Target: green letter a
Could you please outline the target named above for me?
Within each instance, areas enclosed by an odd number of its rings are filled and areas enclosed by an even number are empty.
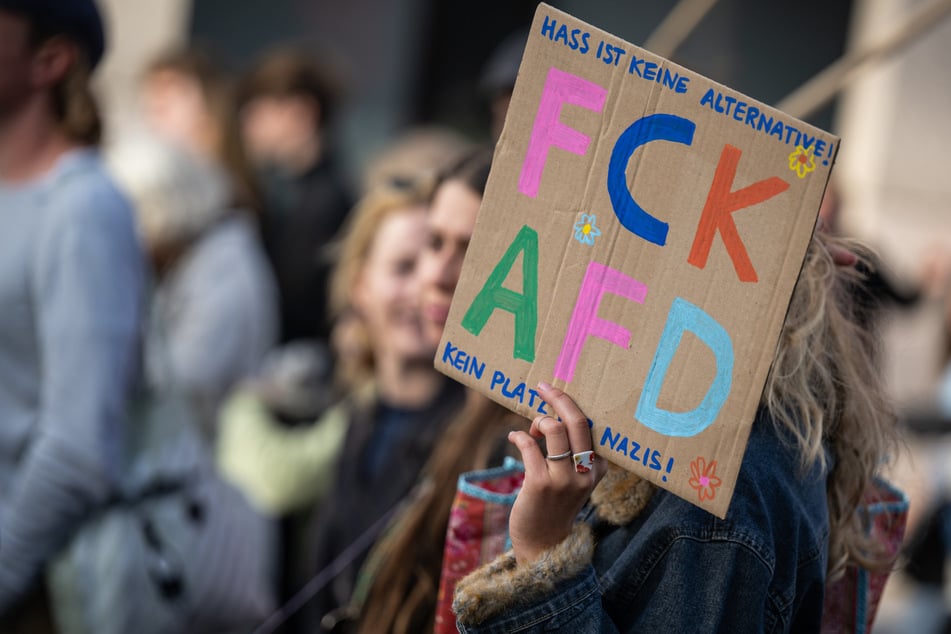
[[[501,259],[472,303],[462,321],[462,327],[477,337],[495,310],[500,309],[513,313],[515,319],[513,357],[533,363],[535,355],[535,337],[537,321],[538,281],[538,237],[536,231],[526,225],[521,229]],[[502,286],[520,252],[522,253],[522,277],[523,293],[519,294]]]

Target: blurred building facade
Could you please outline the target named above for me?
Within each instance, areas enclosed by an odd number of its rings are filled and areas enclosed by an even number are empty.
[[[876,246],[900,282],[913,287],[920,273],[923,258],[939,250],[951,254],[951,159],[947,158],[951,142],[951,75],[946,71],[951,63],[951,15],[891,59],[869,65],[848,84],[837,115],[835,130],[844,139],[834,175],[842,193],[844,229]],[[894,314],[886,327],[887,371],[893,395],[902,406],[927,407],[934,394],[945,348],[940,300],[925,298],[915,309]],[[857,6],[850,36],[850,47],[860,49],[886,37],[913,12],[931,4],[935,0],[862,0]]]

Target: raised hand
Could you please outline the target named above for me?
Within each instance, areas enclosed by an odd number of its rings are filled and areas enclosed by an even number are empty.
[[[533,422],[529,432],[511,432],[507,438],[520,450],[525,467],[525,480],[510,516],[510,532],[515,558],[521,565],[536,560],[546,550],[558,544],[570,534],[575,519],[597,483],[607,470],[606,462],[592,454],[592,439],[587,418],[569,396],[561,390],[543,382],[538,385],[538,392],[561,421],[551,416],[539,416]],[[536,439],[544,438],[548,453],[546,458]]]

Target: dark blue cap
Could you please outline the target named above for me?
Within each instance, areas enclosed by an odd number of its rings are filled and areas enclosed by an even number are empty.
[[[25,16],[41,33],[50,35],[59,34],[65,35],[74,41],[86,52],[91,69],[95,67],[101,59],[105,49],[105,38],[103,25],[100,13],[93,0],[0,0],[0,10],[5,10]]]

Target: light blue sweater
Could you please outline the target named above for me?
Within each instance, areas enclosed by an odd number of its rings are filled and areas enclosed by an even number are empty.
[[[107,178],[96,151],[82,150],[67,153],[48,174],[26,185],[10,186],[0,181],[0,614],[25,592],[48,560],[63,546],[85,518],[108,499],[117,481],[126,419],[126,401],[138,375],[144,286],[144,262],[135,237],[131,208]]]
[[[146,367],[151,381],[155,387],[180,390],[190,397],[202,419],[209,439],[214,438],[218,407],[229,391],[242,380],[254,376],[266,353],[276,344],[279,324],[277,289],[253,224],[244,214],[236,213],[206,230],[159,283],[153,301],[150,335],[146,347]]]

